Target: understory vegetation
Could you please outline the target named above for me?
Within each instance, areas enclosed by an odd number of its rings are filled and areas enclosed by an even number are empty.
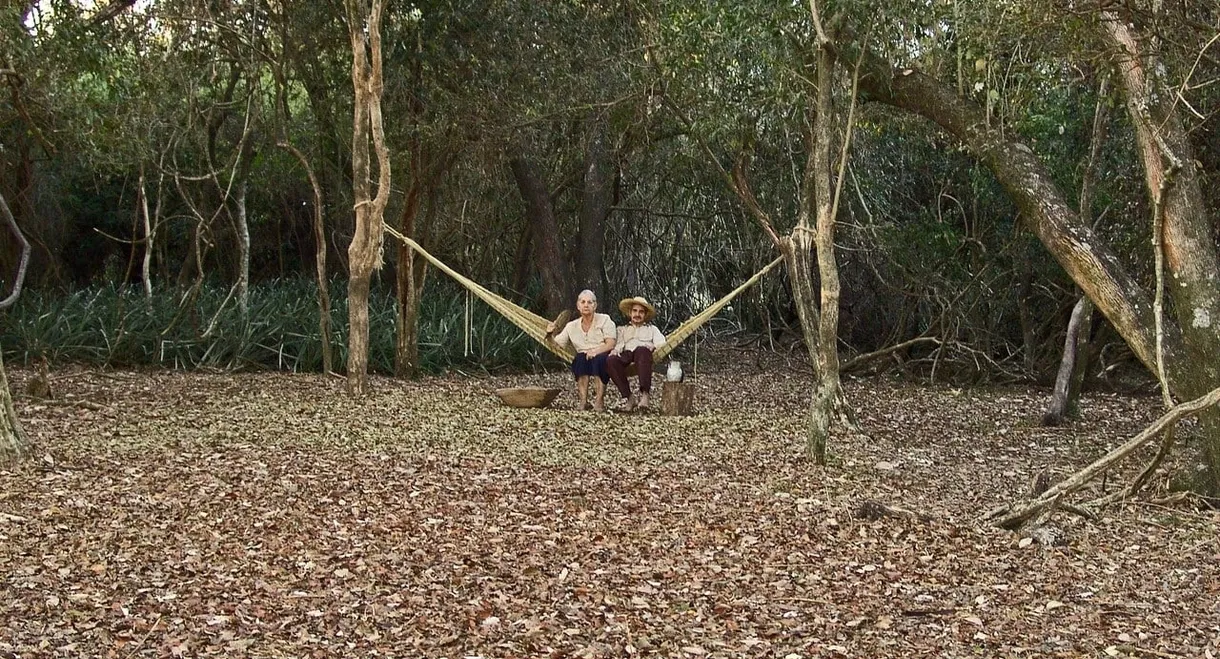
[[[113,368],[142,368],[254,370],[270,369],[297,372],[321,372],[323,363],[315,283],[304,280],[272,280],[252,286],[246,316],[229,300],[222,308],[228,289],[203,285],[194,300],[184,305],[179,294],[165,291],[146,298],[140,289],[102,286],[61,294],[28,293],[19,307],[0,318],[0,344],[6,348],[5,360],[28,365],[44,359],[53,366],[86,365]],[[420,355],[425,372],[438,373],[457,368],[496,371],[553,366],[548,353],[522,335],[521,331],[455,284],[440,281],[430,292],[420,310]],[[383,374],[393,373],[394,300],[383,288],[370,295],[370,367]],[[332,326],[336,328],[332,344],[340,362],[345,358],[346,335],[342,330],[347,314],[345,290],[339,283],[332,283]]]

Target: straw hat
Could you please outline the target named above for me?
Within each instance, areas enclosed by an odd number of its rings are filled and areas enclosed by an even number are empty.
[[[645,318],[645,322],[650,321],[655,315],[655,308],[643,297],[638,296],[630,298],[626,298],[620,301],[619,308],[624,315],[629,317],[633,306],[638,305],[642,306],[646,309]]]

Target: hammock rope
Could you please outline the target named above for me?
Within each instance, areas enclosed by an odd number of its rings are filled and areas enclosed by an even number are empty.
[[[439,269],[450,276],[555,355],[568,362],[574,360],[575,352],[570,348],[563,347],[547,339],[546,327],[550,321],[498,295],[453,269],[428,252],[414,240],[404,235],[387,224],[385,230],[414,250]],[[684,322],[667,337],[667,342],[654,352],[654,361],[660,361],[732,301],[739,294],[757,282],[781,262],[783,257],[777,257],[746,281],[702,311]]]
[[[654,361],[659,362],[683,341],[695,333],[697,329],[713,317],[733,300],[739,294],[757,282],[782,261],[782,257],[778,257],[732,291],[701,312],[685,321],[667,337],[667,342],[655,350],[653,356]]]

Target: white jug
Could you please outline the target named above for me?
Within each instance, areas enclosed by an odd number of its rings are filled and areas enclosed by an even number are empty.
[[[670,360],[666,373],[666,380],[673,382],[681,382],[684,377],[680,362],[675,360]]]

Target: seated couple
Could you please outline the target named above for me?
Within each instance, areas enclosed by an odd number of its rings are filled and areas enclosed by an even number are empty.
[[[597,299],[593,291],[585,290],[579,294],[577,301],[578,318],[568,323],[551,338],[557,328],[551,322],[547,327],[548,339],[562,346],[570,345],[577,353],[571,365],[576,382],[578,400],[577,409],[603,411],[605,386],[609,380],[613,380],[622,397],[615,409],[619,411],[649,408],[653,365],[652,352],[667,342],[664,334],[650,323],[655,314],[655,308],[643,297],[626,298],[620,302],[619,309],[629,320],[628,324],[616,327],[608,314],[596,313]],[[632,396],[626,368],[634,363],[639,379],[639,398]],[[594,403],[588,403],[588,389],[591,378],[594,384]]]

